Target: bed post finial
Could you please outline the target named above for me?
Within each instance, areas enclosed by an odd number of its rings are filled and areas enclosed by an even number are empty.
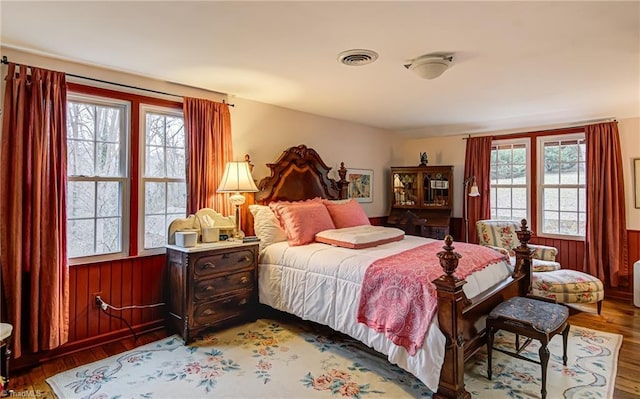
[[[348,187],[349,183],[346,179],[347,170],[344,166],[344,162],[340,162],[340,167],[338,170],[338,174],[340,178],[341,179],[337,182],[340,192],[340,199],[344,199],[348,198]]]
[[[439,252],[437,255],[440,260],[440,264],[447,276],[453,276],[453,278],[457,278],[453,274],[457,268],[459,260],[462,256],[458,252],[454,252],[455,247],[452,246],[453,242],[453,239],[451,235],[446,235],[444,240],[445,246],[443,247],[444,251]]]
[[[522,219],[520,229],[516,231],[517,236],[521,246],[516,247],[514,250],[516,257],[515,268],[514,266],[513,277],[524,276],[526,282],[525,284],[527,292],[521,292],[520,295],[525,295],[531,293],[532,289],[532,255],[534,250],[529,247],[528,244],[533,234],[528,228],[526,219]]]

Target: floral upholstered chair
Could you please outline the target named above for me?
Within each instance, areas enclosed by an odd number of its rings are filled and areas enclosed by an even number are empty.
[[[480,245],[491,247],[496,250],[510,257],[513,265],[515,261],[515,248],[520,246],[516,231],[520,229],[520,224],[514,221],[494,220],[480,220],[476,222],[476,227]],[[539,245],[527,244],[532,249],[534,249],[532,265],[534,272],[544,272],[558,270],[562,267],[555,259],[558,251],[555,247]]]
[[[579,271],[568,269],[561,269],[560,264],[556,261],[557,249],[553,247],[540,245],[528,244],[529,248],[534,249],[532,264],[532,295],[550,298],[562,303],[597,303],[597,313],[601,314],[602,301],[604,297],[604,285],[597,277]],[[510,257],[513,266],[515,262],[514,249],[520,245],[516,232],[521,226],[515,221],[489,220],[478,220],[476,225],[480,245],[488,246]]]

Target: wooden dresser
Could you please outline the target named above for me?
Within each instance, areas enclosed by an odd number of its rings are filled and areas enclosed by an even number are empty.
[[[226,242],[203,244],[188,248],[167,244],[167,281],[166,300],[168,311],[168,324],[180,334],[187,344],[204,330],[211,327],[218,327],[255,318],[258,300],[257,277],[258,244],[254,243]]]

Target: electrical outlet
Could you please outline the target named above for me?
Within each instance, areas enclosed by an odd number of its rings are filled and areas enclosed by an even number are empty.
[[[98,299],[102,294],[101,292],[97,292],[92,294],[93,302],[95,307],[99,309],[101,308],[102,302],[102,301]]]

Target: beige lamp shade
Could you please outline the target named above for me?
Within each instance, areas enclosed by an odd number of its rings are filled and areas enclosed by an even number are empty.
[[[223,193],[257,192],[258,191],[250,171],[248,162],[244,161],[240,162],[227,162],[224,173],[219,186],[216,192]]]

